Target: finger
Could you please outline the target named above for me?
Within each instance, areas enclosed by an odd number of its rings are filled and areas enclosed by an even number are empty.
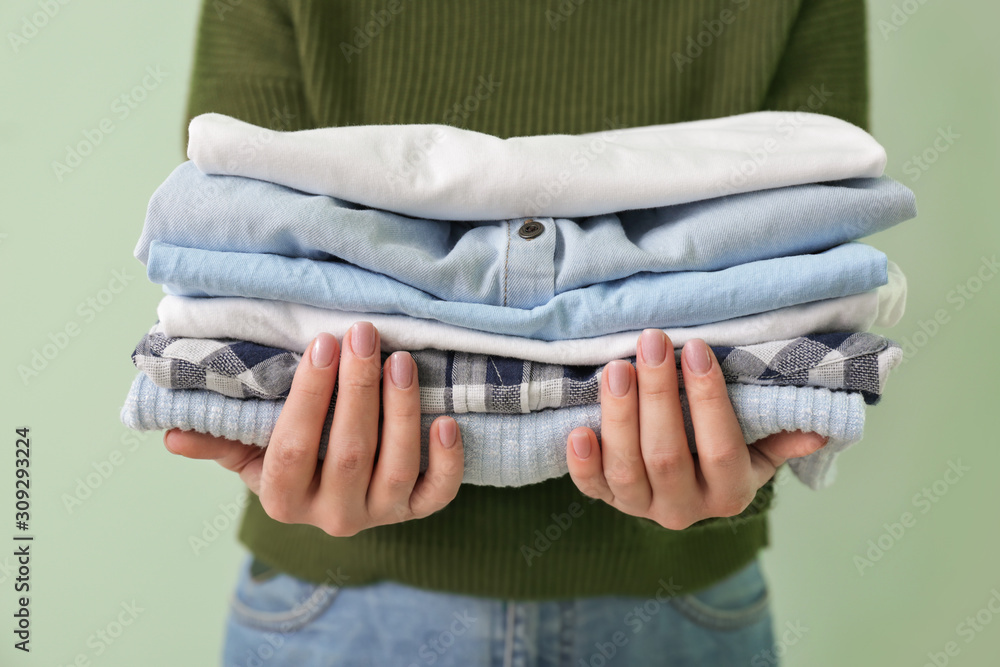
[[[213,460],[226,469],[238,473],[245,484],[254,494],[259,494],[262,464],[265,452],[264,448],[193,431],[182,431],[178,429],[171,429],[164,434],[164,446],[172,453],[192,459]]]
[[[634,368],[628,361],[619,360],[608,363],[602,374],[601,399],[601,453],[604,477],[614,497],[614,506],[631,514],[644,514],[651,504],[652,492],[647,476],[639,442],[638,395]]]
[[[410,500],[410,509],[414,518],[423,518],[445,507],[457,494],[464,476],[464,450],[460,429],[452,417],[443,416],[436,419],[431,425],[429,437],[428,466],[415,485]]]
[[[392,523],[410,518],[410,497],[420,472],[421,437],[420,420],[420,392],[416,366],[410,354],[404,351],[397,351],[387,359],[383,368],[383,422],[380,448],[368,492],[367,502],[369,515],[379,522],[388,517]]]
[[[759,487],[772,477],[778,467],[790,459],[804,457],[817,451],[827,444],[828,438],[817,433],[797,431],[791,432],[783,431],[769,436],[750,444],[750,452],[754,474]]]
[[[668,505],[675,509],[687,499],[693,499],[699,495],[693,458],[689,449],[680,402],[674,349],[671,340],[659,329],[647,329],[641,334],[637,348],[637,368],[639,399],[639,417],[641,450],[653,496],[653,503]]]
[[[349,534],[368,525],[366,498],[371,481],[374,456],[378,442],[380,404],[380,377],[381,365],[379,336],[374,326],[368,322],[358,322],[345,334],[342,346],[338,392],[328,448],[323,462],[320,485],[320,495],[326,515],[332,513],[345,530],[336,530],[337,533]]]
[[[682,349],[682,368],[698,455],[698,464],[706,506],[711,516],[732,516],[739,513],[752,501],[757,487],[753,485],[750,455],[726,389],[725,379],[712,351],[701,339],[692,339]]]
[[[265,452],[261,482],[261,503],[268,515],[279,521],[294,522],[303,517],[316,490],[315,481],[320,438],[328,411],[337,372],[339,345],[335,337],[328,333],[320,333],[303,355],[297,368],[286,400],[276,423]]]
[[[596,436],[590,428],[581,427],[573,430],[569,435],[567,442],[567,460],[570,476],[574,483],[581,492],[589,497],[599,499],[609,504],[614,505],[614,496],[604,476],[602,457]]]

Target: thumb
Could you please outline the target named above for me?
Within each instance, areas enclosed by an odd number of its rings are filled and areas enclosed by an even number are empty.
[[[237,473],[252,492],[259,495],[260,479],[265,448],[193,431],[184,431],[177,429],[171,429],[164,434],[164,444],[166,449],[172,453],[192,459],[201,460],[213,460],[226,469]]]
[[[777,468],[789,459],[804,457],[817,451],[827,444],[829,438],[816,433],[797,431],[791,432],[783,431],[771,435],[748,445],[751,456],[751,464],[758,483],[758,488],[774,475]]]

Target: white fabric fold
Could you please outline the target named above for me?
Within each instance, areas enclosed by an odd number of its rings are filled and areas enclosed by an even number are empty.
[[[411,317],[337,311],[279,301],[243,298],[200,298],[165,296],[156,309],[162,332],[169,337],[207,338],[227,338],[249,341],[302,353],[317,334],[326,331],[340,338],[358,320],[369,321],[379,330],[383,351],[436,349],[496,355],[554,364],[573,365],[598,365],[634,355],[640,330],[584,339],[548,341],[482,332]],[[888,261],[888,285],[856,295],[820,301],[705,325],[664,330],[677,348],[692,338],[701,338],[709,345],[745,345],[792,338],[808,334],[841,331],[868,331],[872,326],[891,327],[902,317],[905,303],[906,279],[899,267]]]
[[[218,113],[201,114],[190,121],[187,155],[203,173],[243,176],[404,214],[442,220],[494,220],[536,215],[575,217],[678,204],[736,193],[793,185],[882,175],[886,162],[886,152],[869,133],[839,118],[803,112],[764,111],[704,120],[618,129],[574,135],[558,134],[503,138],[469,130],[432,124],[361,125],[283,132],[266,129]]]

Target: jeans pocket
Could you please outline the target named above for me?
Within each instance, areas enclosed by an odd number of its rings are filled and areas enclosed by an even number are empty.
[[[754,560],[750,565],[720,582],[704,590],[671,598],[670,603],[678,613],[697,625],[715,631],[735,631],[751,625],[769,616],[770,596],[758,562]]]
[[[281,572],[276,573],[261,581],[250,575],[250,561],[249,557],[240,572],[236,588],[230,599],[230,612],[233,620],[245,626],[269,632],[288,633],[300,630],[319,617],[330,607],[340,590],[339,586],[311,583]]]

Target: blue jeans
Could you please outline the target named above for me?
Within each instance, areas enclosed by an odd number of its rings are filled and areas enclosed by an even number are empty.
[[[250,576],[250,556],[240,571],[227,622],[223,659],[224,667],[258,667],[335,665],[392,667],[447,666],[502,666],[603,667],[607,665],[662,665],[683,666],[775,665],[767,584],[756,561],[715,585],[688,595],[669,594],[673,582],[665,581],[648,597],[601,597],[535,602],[522,602],[439,593],[388,582],[357,587],[314,584],[280,573],[259,582]]]

